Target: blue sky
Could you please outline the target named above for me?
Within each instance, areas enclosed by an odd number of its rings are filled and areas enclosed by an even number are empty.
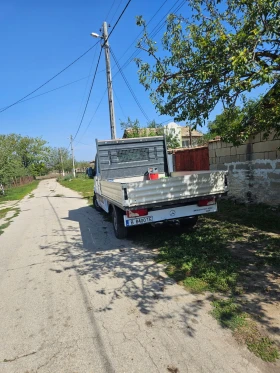
[[[0,67],[0,108],[5,107],[32,91],[65,67],[92,46],[97,40],[89,36],[91,32],[100,32],[103,21],[107,21],[113,26],[128,0],[50,0],[46,1],[30,0],[3,0],[0,4],[0,30],[2,37]],[[70,134],[74,135],[79,124],[91,82],[91,77],[50,93],[16,105],[0,114],[0,133],[19,133],[23,135],[43,137],[51,146],[68,147]],[[75,155],[78,160],[92,160],[95,153],[95,138],[102,139],[110,138],[110,130],[107,97],[106,93],[90,125],[88,125],[106,89],[105,62],[103,53],[88,109],[75,145]],[[154,27],[177,1],[174,0],[132,0],[124,15],[110,38],[110,44],[121,66],[135,50],[135,44],[124,54],[126,50],[141,30],[135,23],[135,15],[142,15],[148,21],[163,3],[162,8],[149,25],[150,30]],[[118,137],[122,136],[120,122],[129,116],[133,119],[139,118],[141,124],[145,124],[146,120],[131,95],[120,74],[117,74],[113,81],[117,130]],[[58,77],[33,95],[36,95],[85,77],[94,71],[99,51],[99,45]],[[127,78],[149,118],[162,122],[169,117],[159,117],[149,99],[149,95],[138,82],[136,62],[132,62],[123,70]],[[181,15],[188,16],[188,8],[185,4],[180,11]],[[164,28],[157,36],[158,42]],[[145,58],[145,52],[141,52],[140,57]],[[117,72],[117,68],[113,68],[113,75]]]

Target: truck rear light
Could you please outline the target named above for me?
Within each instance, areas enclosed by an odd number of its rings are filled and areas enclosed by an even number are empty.
[[[127,210],[126,212],[126,216],[129,218],[137,217],[142,216],[148,215],[148,210],[146,209],[138,209],[134,210]]]
[[[210,198],[212,199],[203,199],[198,201],[197,205],[200,207],[212,205],[216,203],[216,199],[214,198]]]

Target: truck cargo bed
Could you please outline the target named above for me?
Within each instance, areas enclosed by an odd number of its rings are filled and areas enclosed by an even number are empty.
[[[193,172],[179,172],[180,176],[175,176],[177,173],[173,173],[172,177],[164,178],[160,178],[156,180],[150,180],[134,182],[130,182],[128,177],[126,182],[119,182],[116,180],[109,181],[103,180],[100,181],[102,196],[113,202],[121,207],[128,208],[139,206],[143,206],[155,204],[165,204],[171,201],[175,203],[184,200],[207,196],[224,194],[227,190],[225,179],[225,173],[222,171],[195,171]]]

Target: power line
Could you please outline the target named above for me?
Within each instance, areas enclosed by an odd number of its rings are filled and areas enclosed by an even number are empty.
[[[88,144],[78,141],[75,142],[78,144],[80,144],[88,146],[93,146],[93,144]]]
[[[31,97],[26,99],[19,102],[17,103],[19,104],[36,98],[52,92],[63,88],[65,87],[81,81],[87,79],[90,75],[76,80],[63,85],[55,88],[53,89],[42,93]],[[0,110],[2,110],[1,108]]]
[[[109,18],[108,17],[112,10],[116,1],[117,0],[113,0],[113,2],[109,10],[109,13],[108,11],[106,18],[105,16],[105,20]]]
[[[111,18],[110,22],[112,22],[121,4],[123,0],[120,0],[120,1],[112,17]]]
[[[95,57],[96,57],[97,49],[96,47],[94,54],[90,68],[87,81],[86,83],[82,97],[79,108],[77,118],[76,120],[78,120],[79,114],[85,97],[87,89],[89,83],[89,79],[91,74],[94,63]]]
[[[142,32],[141,30],[140,32],[137,36],[125,51],[126,52],[122,53],[122,57],[118,60],[120,61],[131,47],[131,46],[135,45],[134,44],[138,39],[141,36]],[[164,2],[159,8],[149,21],[148,20],[147,27],[155,17],[166,3],[166,2],[170,0],[165,0]]]
[[[107,91],[107,88],[106,88],[97,106],[95,111],[90,120],[85,130],[80,139],[82,139],[85,134],[87,131],[91,123],[99,108],[104,98]]]
[[[132,0],[129,0],[125,6],[123,10],[118,18],[108,36],[104,42],[101,46],[100,54],[99,55],[97,64],[95,72],[92,83],[90,89],[88,97],[84,110],[81,120],[75,135],[74,137],[74,141],[75,140],[80,129],[87,109],[88,104],[91,94],[96,75],[100,60],[102,49],[109,38],[125,12],[131,1]]]
[[[160,125],[164,124],[174,119],[172,118],[170,118],[160,123]]]
[[[124,110],[116,93],[114,89],[113,88],[114,94],[114,95],[116,98],[122,112],[124,116],[125,117],[126,117],[126,113],[125,115]]]
[[[170,14],[170,13],[176,6],[179,2],[181,0],[177,0],[173,5],[168,11],[160,20],[154,27],[151,32],[150,36],[153,37],[157,35],[159,31],[163,28],[166,22],[165,18]],[[125,69],[131,62],[131,61],[141,53],[141,49],[136,49],[130,56],[122,66],[122,69]],[[183,0],[179,5],[174,11],[175,12],[176,12],[185,4],[186,0]],[[140,32],[137,38],[143,33],[141,32]],[[146,24],[148,25],[150,22],[150,21]],[[163,24],[162,22],[163,20]]]
[[[85,52],[80,56],[63,69],[51,78],[34,90],[20,99],[15,102],[14,103],[7,106],[4,109],[0,110],[0,113],[10,108],[31,95],[47,84],[54,79],[59,75],[70,67],[84,56],[98,44],[98,42],[97,42]]]
[[[118,18],[109,34],[107,39],[109,39],[109,38],[117,25],[122,17],[127,8],[132,0],[129,0],[124,8],[122,12]]]
[[[110,46],[110,50],[114,60],[119,69],[120,72],[128,88],[134,99],[140,110],[145,117],[148,122],[150,122],[150,120],[148,116],[141,105],[134,92],[124,74],[120,65],[119,64],[118,60],[117,60],[113,51],[111,47]]]
[[[92,82],[88,96],[86,104],[83,112],[82,117],[79,124],[78,128],[74,137],[74,141],[75,140],[77,135],[79,131],[85,115],[91,94],[92,90],[96,75],[100,60],[102,51],[102,47],[100,50],[100,51],[96,67]]]
[[[84,77],[73,81],[65,84],[63,85],[42,93],[31,97],[23,100],[17,103],[18,104],[23,103],[27,101],[31,100],[44,95],[55,91],[63,88],[81,81],[87,79],[91,76],[93,76],[93,74],[91,74]],[[98,71],[97,74],[98,74],[102,71]],[[5,108],[0,108],[0,110],[4,109]]]

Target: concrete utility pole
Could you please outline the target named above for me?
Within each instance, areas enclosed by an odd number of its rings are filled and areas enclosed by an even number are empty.
[[[62,175],[64,178],[65,175],[64,170],[62,157],[61,148],[59,148],[60,160],[62,171]]]
[[[71,146],[72,157],[72,161],[73,169],[72,168],[73,174],[74,179],[76,176],[75,165],[74,156],[73,143],[73,139],[71,134],[70,138]]]
[[[107,22],[103,22],[103,30],[104,48],[105,52],[106,70],[107,81],[108,95],[109,109],[110,119],[111,135],[111,139],[116,139],[115,117],[114,108],[113,92],[112,79],[110,60],[110,55],[108,39],[108,35]]]
[[[102,38],[104,41],[102,48],[103,46],[105,51],[106,73],[107,81],[108,95],[109,109],[110,119],[111,139],[116,139],[115,115],[114,110],[113,89],[112,82],[112,78],[110,60],[110,53],[108,39],[108,35],[107,22],[103,22],[103,34],[102,36],[96,33],[91,33],[91,36],[98,38]]]

